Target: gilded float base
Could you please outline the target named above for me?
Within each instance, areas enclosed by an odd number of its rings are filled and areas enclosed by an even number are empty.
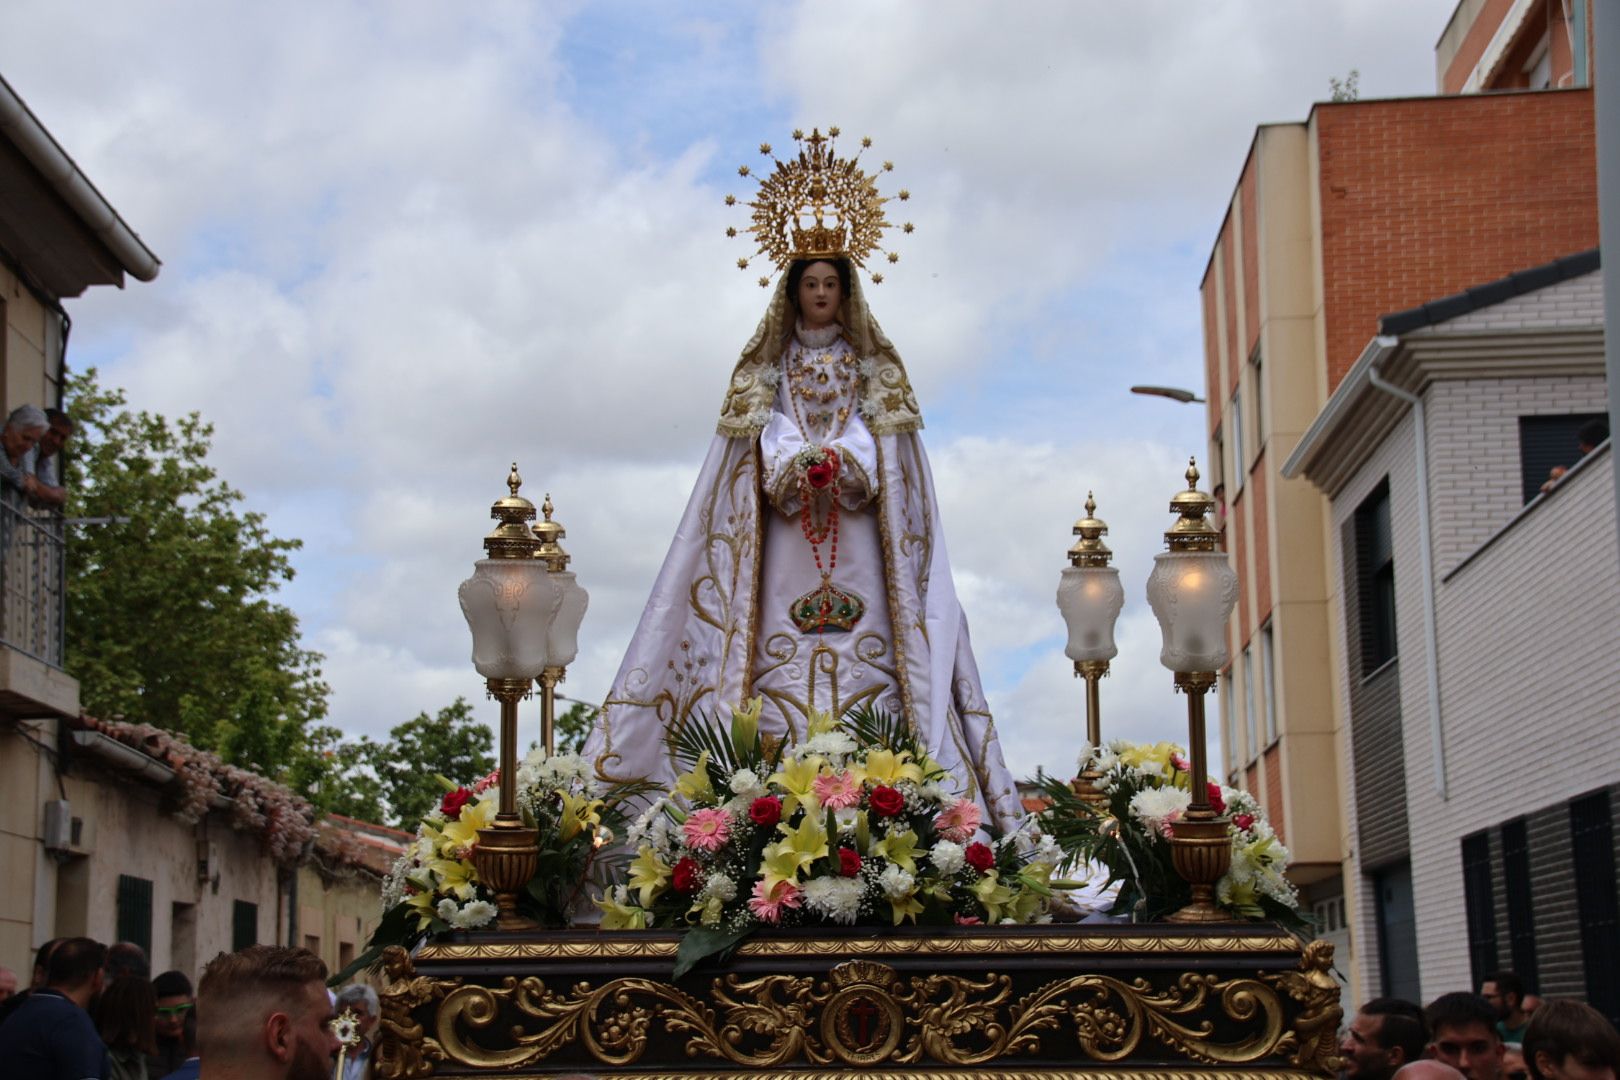
[[[1341,1012],[1328,943],[1301,944],[1274,928],[1249,924],[1191,928],[1161,926],[1072,926],[786,932],[745,942],[728,964],[703,964],[678,981],[671,976],[679,936],[662,932],[459,933],[422,948],[414,958],[390,949],[376,1062],[378,1080],[445,1076],[736,1077],[1008,1077],[1115,1076],[1137,1080],[1206,1077],[1294,1080],[1335,1075]]]

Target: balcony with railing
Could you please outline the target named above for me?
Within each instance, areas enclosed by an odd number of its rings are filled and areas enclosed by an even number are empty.
[[[11,489],[0,500],[0,715],[76,715],[78,710],[78,684],[63,670],[66,591],[65,523],[60,514],[31,508]]]

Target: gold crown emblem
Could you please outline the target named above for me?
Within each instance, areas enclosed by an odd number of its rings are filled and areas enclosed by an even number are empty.
[[[889,200],[879,194],[875,179],[859,166],[860,153],[871,146],[871,138],[861,138],[861,149],[851,158],[836,157],[833,143],[841,132],[832,126],[825,135],[815,128],[807,138],[800,129],[792,132],[799,153],[785,161],[774,158],[770,144],[761,144],[759,152],[775,162],[775,169],[759,183],[758,195],[750,203],[753,224],[747,228],[758,243],[758,253],[769,258],[782,270],[798,259],[846,257],[862,268],[873,253],[883,253],[890,264],[898,262],[899,254],[881,247],[883,231],[891,227],[883,208]],[[909,201],[909,191],[902,189],[896,194],[899,201]],[[739,258],[738,269],[747,270],[751,258]],[[906,235],[915,231],[912,222],[899,226]],[[734,195],[726,195],[725,204],[732,207],[739,201]],[[738,168],[742,177],[753,175],[749,165]],[[883,282],[882,272],[870,275],[875,284]],[[893,163],[885,160],[880,171],[892,171]],[[740,230],[730,226],[726,236],[735,238]],[[759,278],[761,287],[769,286],[769,276]]]

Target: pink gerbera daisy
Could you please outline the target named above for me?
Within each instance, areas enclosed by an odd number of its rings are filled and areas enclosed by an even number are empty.
[[[982,814],[975,802],[960,799],[948,806],[938,814],[935,820],[935,827],[941,836],[956,843],[963,843],[970,839],[979,828],[982,822]]]
[[[833,810],[840,810],[858,805],[862,792],[861,784],[846,770],[817,776],[812,783],[812,790],[822,808]]]
[[[781,880],[768,888],[763,879],[755,883],[748,905],[753,914],[763,921],[773,924],[779,923],[783,909],[797,909],[801,907],[801,892],[794,884],[786,880]]]
[[[685,839],[688,845],[695,850],[712,853],[720,849],[729,839],[731,828],[730,814],[719,808],[704,808],[692,812],[682,826]]]

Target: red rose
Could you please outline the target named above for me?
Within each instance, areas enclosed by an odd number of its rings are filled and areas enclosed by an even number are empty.
[[[465,787],[459,787],[454,790],[445,794],[441,803],[440,809],[444,816],[453,820],[458,820],[462,807],[473,798],[473,793]]]
[[[905,807],[904,798],[898,790],[889,786],[877,786],[871,793],[869,797],[869,805],[873,812],[884,817],[892,817],[901,813]]]
[[[772,796],[757,797],[750,805],[749,812],[750,819],[757,825],[767,827],[774,826],[781,820],[782,804],[780,798]]]
[[[1215,781],[1207,781],[1208,800],[1217,815],[1224,813],[1226,808],[1219,783]]]
[[[840,867],[839,871],[842,877],[854,877],[858,875],[862,864],[862,859],[856,851],[847,847],[839,847],[838,854]]]
[[[982,873],[991,869],[995,861],[994,854],[988,845],[981,842],[974,842],[965,849],[965,861],[976,870]]]
[[[683,894],[690,894],[699,888],[700,869],[697,863],[689,858],[681,858],[674,867],[672,874],[672,882],[674,890]]]
[[[1243,831],[1247,831],[1253,827],[1256,820],[1254,815],[1244,813],[1236,815],[1233,819],[1233,824],[1239,829]]]
[[[818,489],[825,489],[836,477],[838,472],[839,464],[836,451],[829,449],[824,452],[823,460],[808,467],[805,472],[806,478],[812,488]]]

